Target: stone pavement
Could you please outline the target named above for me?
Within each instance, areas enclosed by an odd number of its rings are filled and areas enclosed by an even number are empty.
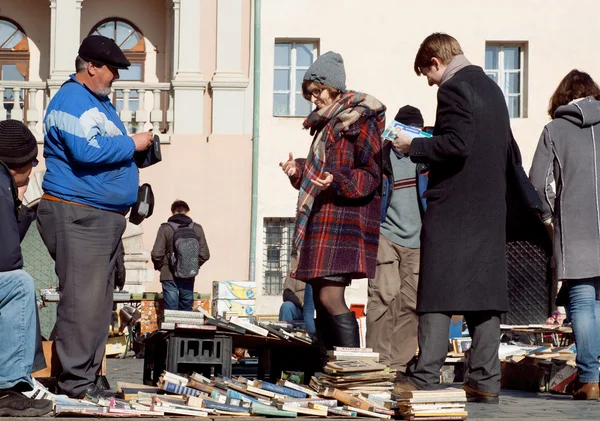
[[[551,421],[574,420],[600,420],[600,401],[573,401],[571,396],[546,394],[539,394],[508,390],[503,390],[501,396],[499,405],[468,404],[467,409],[469,415],[467,420],[500,420],[505,421],[538,420]],[[107,378],[113,390],[116,389],[116,381],[138,382],[142,381],[143,360],[129,358],[124,360],[112,359],[107,359]]]

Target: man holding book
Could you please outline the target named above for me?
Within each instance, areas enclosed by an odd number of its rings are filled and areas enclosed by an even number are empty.
[[[417,288],[419,274],[420,234],[422,217],[425,210],[425,204],[422,200],[422,195],[427,186],[426,165],[413,163],[408,156],[397,151],[390,140],[384,138],[383,151],[383,170],[385,179],[382,203],[382,219],[375,277],[368,280],[368,297],[366,321],[367,325],[366,344],[380,354],[380,362],[404,374],[408,362],[414,357],[417,347],[418,316],[416,312]],[[423,127],[424,122],[420,109],[407,105],[400,108],[394,119],[398,123],[419,128]]]
[[[394,143],[398,151],[409,154],[413,162],[429,164],[429,183],[426,195],[428,208],[424,217],[421,238],[421,272],[419,282],[417,309],[420,315],[418,339],[420,352],[416,366],[408,368],[406,377],[396,383],[394,394],[398,395],[407,390],[436,388],[440,378],[440,370],[447,355],[449,322],[453,314],[463,314],[472,337],[468,382],[463,386],[470,402],[497,403],[500,389],[500,366],[498,355],[500,337],[499,316],[508,309],[506,251],[506,216],[507,170],[519,152],[511,132],[509,117],[503,94],[498,85],[485,74],[481,67],[470,64],[456,39],[446,34],[436,33],[427,37],[420,46],[414,65],[415,73],[426,76],[430,86],[439,85],[435,130],[432,137],[412,139],[401,132]]]

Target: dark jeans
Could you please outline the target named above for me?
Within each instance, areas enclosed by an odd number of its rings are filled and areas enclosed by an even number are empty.
[[[37,221],[40,234],[51,256],[55,262],[55,270],[59,280],[60,300],[57,307],[57,317],[55,329],[55,339],[56,349],[63,371],[59,378],[58,385],[61,392],[71,397],[79,396],[94,382],[104,354],[108,336],[107,330],[110,323],[113,306],[114,276],[118,245],[125,228],[126,222],[124,216],[117,213],[65,203],[61,203],[42,199],[37,209]]]
[[[191,311],[194,303],[193,295],[194,289],[194,279],[178,279],[174,280],[167,280],[161,281],[163,292],[164,305],[166,310],[176,310]]]

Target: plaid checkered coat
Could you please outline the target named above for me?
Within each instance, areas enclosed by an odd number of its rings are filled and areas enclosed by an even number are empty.
[[[381,136],[385,123],[384,114],[381,109],[376,111],[368,111],[341,133],[339,138],[326,147],[325,170],[334,176],[331,186],[317,195],[308,220],[304,239],[300,248],[299,262],[294,277],[301,280],[308,280],[330,275],[349,274],[354,278],[374,277],[375,273],[379,234],[381,205],[380,186],[382,174],[381,163]],[[306,159],[296,159],[296,176],[291,178],[291,183],[297,190],[300,186],[306,163]]]

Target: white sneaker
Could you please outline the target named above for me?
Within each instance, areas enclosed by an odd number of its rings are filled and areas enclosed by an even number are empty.
[[[22,392],[22,394],[29,398],[34,399],[43,399],[54,400],[59,397],[67,397],[64,395],[57,395],[52,393],[42,384],[33,377],[33,390],[25,392]]]

